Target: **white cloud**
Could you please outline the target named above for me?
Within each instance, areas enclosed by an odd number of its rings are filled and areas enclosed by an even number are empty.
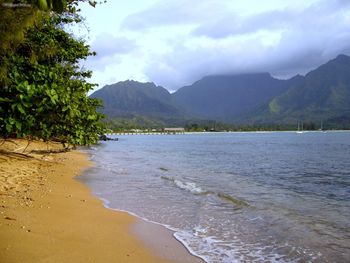
[[[124,4],[115,2],[107,3],[101,14],[95,9],[91,23],[95,23],[93,29],[95,40],[92,45],[100,55],[88,62],[96,72],[93,79],[101,84],[114,80],[119,81],[129,78],[146,81],[151,81],[173,90],[190,83],[206,75],[219,74],[230,74],[250,72],[270,72],[277,76],[284,77],[299,73],[303,73],[342,53],[350,54],[350,32],[348,28],[350,21],[350,0],[267,0],[263,1],[257,0],[234,1],[230,0],[143,0],[138,5]],[[118,7],[118,18],[113,12]],[[108,17],[108,24],[104,25],[101,21],[107,21]]]

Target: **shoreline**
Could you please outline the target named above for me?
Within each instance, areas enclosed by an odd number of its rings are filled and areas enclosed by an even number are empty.
[[[130,211],[110,207],[110,201],[96,194],[92,190],[81,177],[83,178],[84,172],[82,172],[73,178],[86,186],[94,197],[101,201],[104,208],[119,213],[126,213],[136,219],[138,221],[132,225],[131,231],[138,239],[142,241],[145,246],[158,256],[175,263],[206,263],[207,259],[197,254],[185,243],[175,235],[177,230],[169,226],[142,217]],[[83,149],[81,152],[89,157],[89,161],[93,164],[95,163],[91,159],[91,154]],[[154,239],[153,233],[149,232],[151,230],[156,233],[158,238]],[[94,165],[90,165],[85,171],[94,167]]]
[[[106,134],[109,136],[136,136],[145,135],[149,136],[166,135],[194,135],[222,134],[233,134],[260,133],[296,133],[299,131],[297,130],[265,130],[267,131],[262,130],[262,131],[257,130],[255,131],[225,131],[207,132],[209,131],[201,132],[194,132],[186,131],[182,133],[171,134],[157,133],[150,133],[144,132],[146,133],[117,133],[119,132],[111,133]],[[322,133],[341,132],[339,133],[346,132],[350,132],[350,130],[342,129],[336,130],[331,129],[329,130],[302,130],[303,133]]]
[[[89,188],[75,178],[91,165],[87,154],[77,151],[51,154],[47,153],[27,153],[33,149],[43,151],[47,150],[48,145],[41,142],[32,142],[26,150],[26,154],[22,154],[22,150],[26,147],[27,142],[23,140],[15,140],[14,143],[5,143],[1,146],[0,151],[0,261],[9,263],[14,262],[143,262],[202,262],[192,255],[170,234],[172,241],[166,244],[169,250],[175,249],[175,256],[171,257],[160,253],[164,248],[148,244],[146,239],[134,233],[133,228],[140,225],[140,219],[134,217],[127,213],[119,212],[105,208],[101,200],[94,196]],[[147,239],[164,240],[164,233],[151,230],[149,226],[142,233],[149,232],[151,236]],[[191,261],[184,261],[180,258],[180,251]],[[54,149],[61,146],[52,143],[49,147]],[[174,244],[180,246],[174,248]]]
[[[98,196],[94,195],[97,198],[102,201],[103,205],[106,209],[114,211],[118,213],[126,213],[131,216],[136,218],[137,222],[132,226],[131,232],[142,240],[144,240],[144,245],[153,250],[158,255],[163,255],[164,258],[172,260],[176,262],[183,263],[189,262],[200,263],[206,263],[206,260],[199,255],[198,255],[188,247],[179,239],[175,235],[176,231],[169,226],[143,218],[132,212],[109,207],[108,200]],[[149,230],[152,229],[156,231],[154,232],[162,233],[162,236],[167,236],[159,242],[151,236]],[[181,257],[181,261],[177,260]],[[173,253],[175,249],[176,253]]]
[[[176,231],[160,223],[154,222],[141,217],[129,211],[113,208],[109,206],[109,200],[95,195],[90,187],[79,178],[88,169],[94,167],[93,162],[89,160],[92,165],[73,178],[74,179],[88,188],[92,196],[101,201],[102,206],[106,209],[118,213],[125,213],[136,220],[130,225],[130,233],[140,240],[144,246],[154,254],[169,262],[176,263],[207,263],[204,259],[192,252],[190,250],[181,240],[177,239],[174,235]],[[81,153],[91,156],[82,149]]]

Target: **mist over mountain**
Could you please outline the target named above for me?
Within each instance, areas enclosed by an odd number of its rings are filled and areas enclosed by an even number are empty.
[[[124,117],[137,115],[160,119],[167,124],[171,124],[171,120],[215,120],[235,124],[294,124],[298,122],[327,122],[342,125],[349,125],[350,121],[350,56],[340,55],[332,60],[303,76],[298,75],[288,80],[282,80],[274,78],[268,73],[207,76],[188,86],[183,87],[171,94],[164,88],[151,83],[141,83],[134,81],[126,81],[106,86],[92,94],[92,97],[102,99],[104,103],[103,111],[109,118],[125,116]]]

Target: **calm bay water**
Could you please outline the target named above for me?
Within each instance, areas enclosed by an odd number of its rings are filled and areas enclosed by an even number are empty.
[[[175,237],[186,245],[191,252],[210,262],[259,262],[263,261],[278,262],[349,262],[350,256],[350,132],[308,132],[301,134],[290,132],[274,132],[270,133],[225,133],[170,135],[141,135],[119,136],[119,142],[104,142],[88,151],[96,165],[79,178],[91,187],[95,195],[105,200],[106,205],[111,208],[128,211],[150,221],[162,224],[175,231]]]

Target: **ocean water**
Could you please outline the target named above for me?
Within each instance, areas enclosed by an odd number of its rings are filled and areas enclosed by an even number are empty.
[[[131,135],[119,136],[119,142],[104,142],[87,150],[96,166],[83,174],[80,179],[92,188],[94,194],[104,200],[107,207],[127,211],[144,219],[161,224],[175,231],[175,237],[180,241],[194,254],[201,257],[207,262],[350,262],[350,132],[307,132],[300,134],[293,132],[270,132],[266,133],[219,133],[172,135]]]

